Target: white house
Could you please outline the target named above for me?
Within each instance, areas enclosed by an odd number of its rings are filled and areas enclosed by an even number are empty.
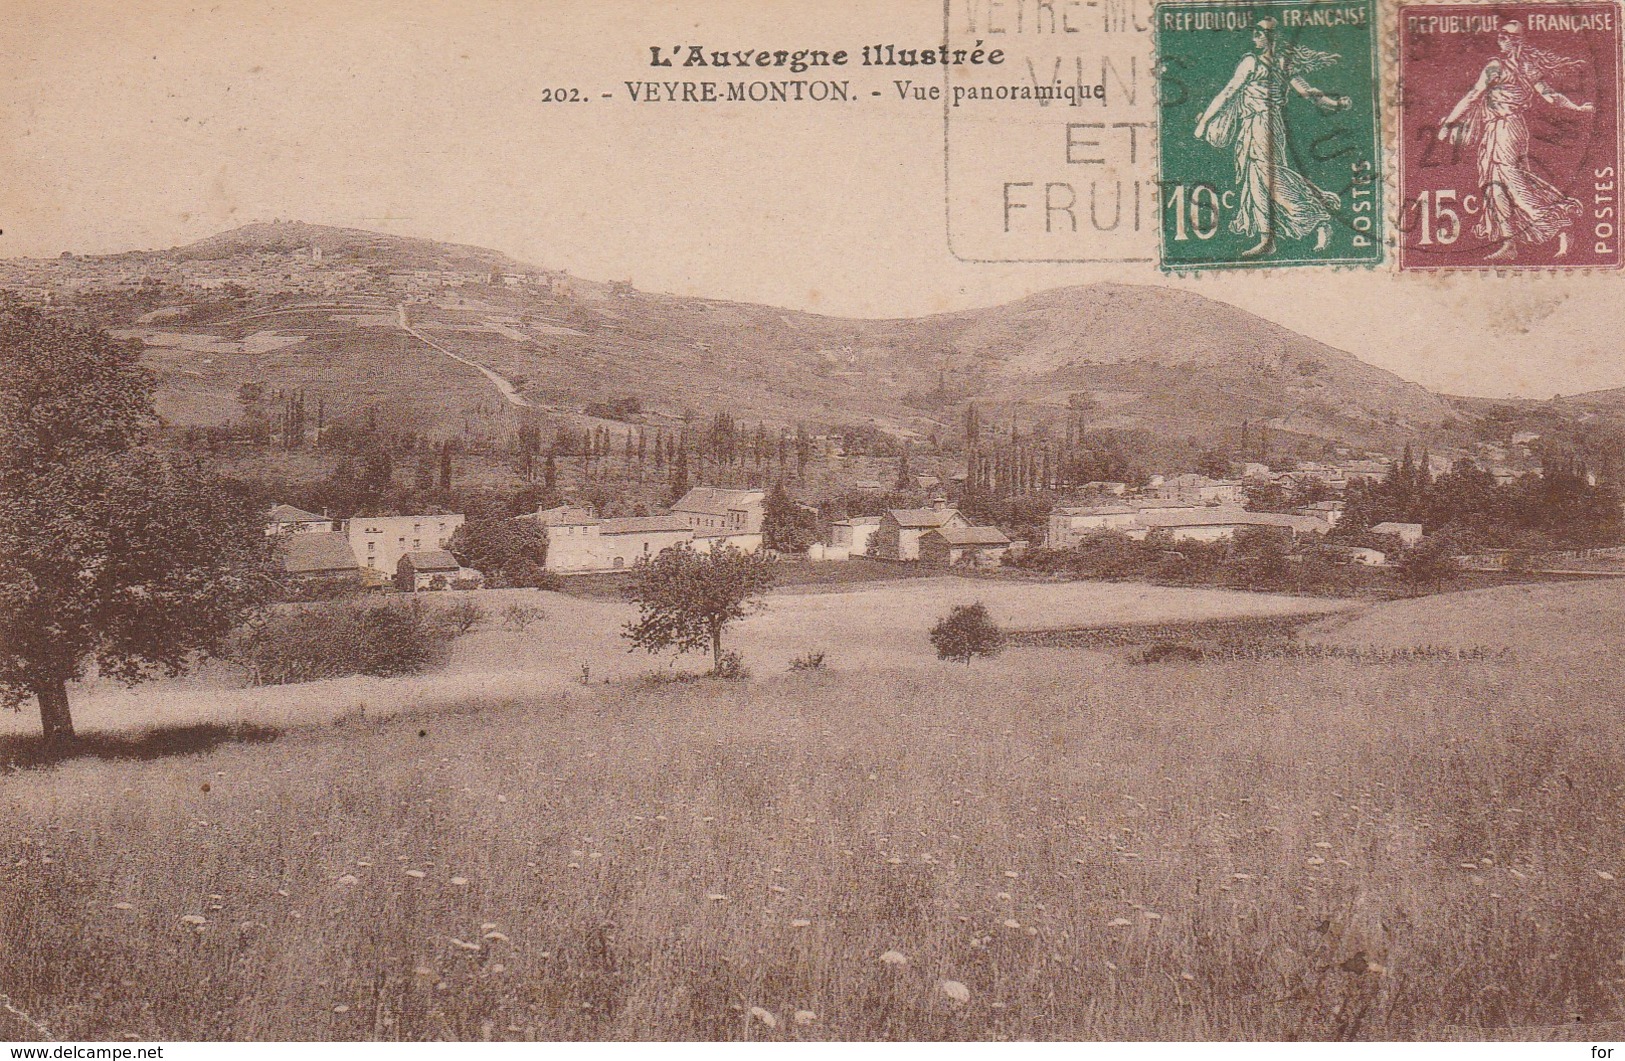
[[[350,519],[348,529],[350,547],[359,565],[364,569],[386,579],[394,576],[401,558],[408,553],[444,549],[449,544],[453,534],[466,521],[460,513],[396,516],[357,516]]]
[[[1045,544],[1050,548],[1071,548],[1089,534],[1106,530],[1131,530],[1137,527],[1138,508],[1123,504],[1086,506],[1065,506],[1054,509],[1050,514]]]
[[[871,543],[881,521],[880,516],[861,516],[835,522],[831,524],[827,542],[816,543],[808,549],[808,558],[814,560],[843,561],[853,557],[868,555]]]
[[[554,509],[538,511],[536,518],[548,529],[547,569],[561,573],[614,571],[631,567],[640,557],[656,555],[677,544],[695,544],[696,536],[692,527],[682,518],[672,515],[600,519],[579,506],[561,506]]]
[[[858,516],[832,523],[829,544],[832,550],[846,549],[847,555],[866,555],[870,550],[871,542],[881,523],[881,516]]]
[[[930,508],[890,510],[882,515],[872,540],[871,551],[875,556],[886,559],[911,561],[920,559],[919,546],[921,537],[928,531],[949,527],[965,528],[971,525],[957,510],[948,508],[944,499],[936,498]]]

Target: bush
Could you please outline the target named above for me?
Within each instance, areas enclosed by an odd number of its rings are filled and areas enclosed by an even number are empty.
[[[1144,663],[1181,662],[1201,662],[1206,654],[1200,646],[1183,643],[1163,642],[1149,646],[1133,657],[1131,661]]]
[[[546,615],[545,610],[537,606],[518,602],[514,602],[507,605],[503,610],[502,615],[503,625],[510,630],[523,631],[531,624],[545,619]]]
[[[417,601],[381,603],[348,602],[333,606],[319,606],[272,614],[236,631],[227,652],[228,658],[244,667],[254,685],[289,684],[358,675],[388,677],[420,672],[445,661],[450,651],[450,642],[460,633],[456,624]]]
[[[946,616],[933,627],[929,635],[931,643],[936,649],[939,659],[959,661],[969,665],[974,656],[993,656],[1003,647],[1004,635],[982,604],[978,602],[970,605],[954,605]]]
[[[329,578],[313,578],[291,579],[284,581],[280,598],[286,602],[318,602],[339,600],[358,596],[366,592],[366,587],[356,578],[333,577]]]
[[[727,680],[744,680],[750,678],[750,671],[745,667],[742,656],[738,651],[730,650],[722,654],[710,673],[712,677]]]
[[[488,614],[475,600],[464,598],[455,603],[439,610],[438,618],[452,628],[458,636],[464,635],[485,622]]]
[[[803,655],[791,660],[790,665],[790,671],[800,671],[819,670],[823,669],[826,654],[822,651],[809,651]]]

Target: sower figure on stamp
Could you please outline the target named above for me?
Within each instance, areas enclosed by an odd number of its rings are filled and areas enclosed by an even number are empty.
[[[1439,141],[1477,143],[1477,178],[1483,197],[1483,211],[1473,233],[1498,244],[1487,260],[1515,260],[1518,242],[1543,244],[1558,236],[1557,258],[1568,253],[1568,229],[1582,213],[1582,204],[1534,173],[1529,151],[1530,139],[1526,113],[1533,108],[1537,97],[1566,111],[1593,113],[1594,103],[1576,103],[1551,88],[1547,79],[1556,73],[1584,66],[1581,61],[1553,55],[1526,43],[1521,23],[1507,22],[1496,38],[1502,54],[1489,60],[1472,89],[1456,104],[1437,132]]]
[[[1254,258],[1273,252],[1278,231],[1296,239],[1315,233],[1315,251],[1325,250],[1329,242],[1331,212],[1340,208],[1340,196],[1321,189],[1294,168],[1289,155],[1285,111],[1288,88],[1329,114],[1350,107],[1349,97],[1328,95],[1305,82],[1302,76],[1337,63],[1339,56],[1293,45],[1277,46],[1275,20],[1267,17],[1258,23],[1252,36],[1255,51],[1241,58],[1231,79],[1206,108],[1195,126],[1195,136],[1220,149],[1233,149],[1240,210],[1229,226],[1234,234],[1257,236],[1257,243],[1241,255]]]

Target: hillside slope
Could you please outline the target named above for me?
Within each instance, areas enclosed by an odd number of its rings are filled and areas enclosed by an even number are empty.
[[[1444,399],[1345,353],[1228,305],[1186,291],[1104,284],[1050,291],[1004,305],[912,319],[844,319],[744,303],[651,294],[535,269],[493,250],[295,222],[248,225],[175,250],[118,256],[122,266],[162,271],[168,283],[244,270],[256,297],[231,312],[183,313],[140,321],[176,422],[218,422],[243,381],[317,392],[336,415],[371,406],[431,434],[465,429],[471,415],[511,421],[525,406],[579,421],[586,405],[615,397],[636,398],[654,424],[727,410],[740,420],[828,427],[867,425],[900,435],[952,433],[969,401],[985,408],[984,422],[1038,423],[1081,403],[1096,427],[1141,428],[1165,437],[1201,441],[1233,434],[1244,419],[1296,434],[1382,448],[1439,435],[1456,413]],[[512,381],[521,400],[507,400],[478,369],[448,358],[448,352]],[[493,273],[524,273],[524,283],[467,283],[454,278]],[[394,325],[402,303],[423,335],[414,339]],[[412,270],[441,272],[425,286],[405,274]],[[416,384],[425,374],[434,377],[432,396]]]

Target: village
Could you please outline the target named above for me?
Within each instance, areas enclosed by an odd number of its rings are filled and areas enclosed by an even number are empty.
[[[1248,464],[1238,478],[1216,479],[1195,473],[1153,477],[1140,489],[1121,482],[1091,482],[1049,511],[1046,532],[1037,542],[1013,537],[997,526],[976,524],[949,500],[940,477],[921,474],[912,483],[927,503],[832,520],[798,558],[816,562],[868,562],[938,568],[994,569],[1032,548],[1071,549],[1093,534],[1117,534],[1134,541],[1215,542],[1249,534],[1273,535],[1289,546],[1316,547],[1336,562],[1375,566],[1391,562],[1386,552],[1365,546],[1319,544],[1337,526],[1346,506],[1340,496],[1350,482],[1381,482],[1393,467],[1387,460],[1361,459],[1334,465],[1313,464],[1275,475],[1264,465]],[[546,531],[546,571],[559,576],[622,571],[678,545],[704,555],[728,546],[750,554],[765,548],[768,517],[766,489],[701,486],[689,489],[662,514],[604,517],[582,504],[568,501],[511,519],[532,522]],[[484,573],[462,565],[448,549],[466,517],[461,513],[427,513],[336,518],[277,503],[267,516],[267,534],[282,540],[281,560],[288,575],[297,579],[347,579],[373,587],[387,586],[406,591],[483,588]],[[1298,488],[1314,482],[1327,497],[1279,512],[1247,508],[1249,488],[1268,486]],[[1418,523],[1387,521],[1369,527],[1370,534],[1390,536],[1400,548],[1420,544],[1425,529]],[[956,475],[949,484],[962,494],[964,475]]]

